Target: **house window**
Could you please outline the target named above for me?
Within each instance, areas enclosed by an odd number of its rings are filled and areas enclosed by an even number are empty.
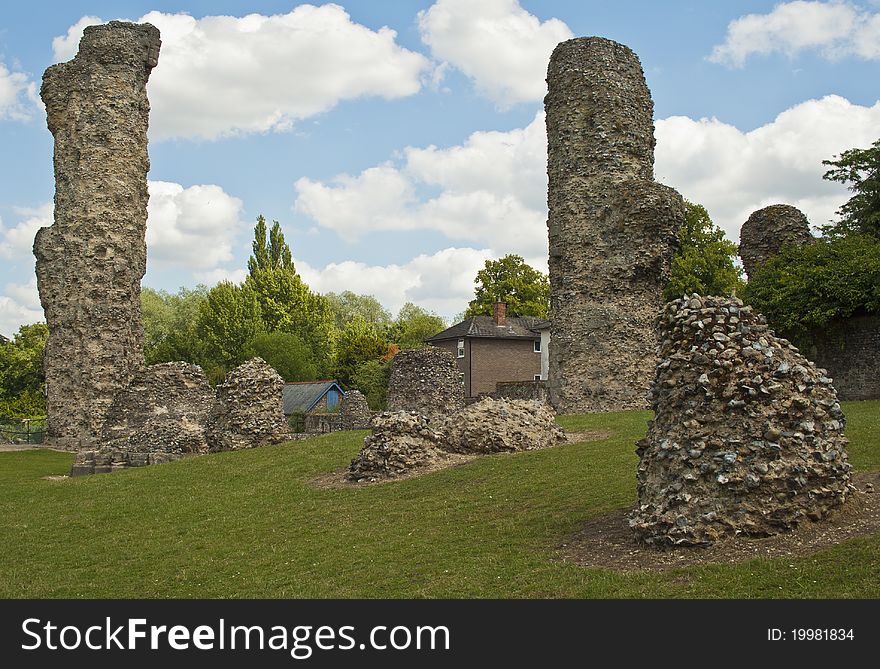
[[[457,346],[457,358],[463,358],[465,354],[465,339],[459,339]]]
[[[539,374],[535,374],[533,380],[536,381],[540,381],[541,379],[541,375]]]
[[[539,353],[541,352],[541,341],[540,339],[536,339],[533,343],[534,343],[534,352]]]

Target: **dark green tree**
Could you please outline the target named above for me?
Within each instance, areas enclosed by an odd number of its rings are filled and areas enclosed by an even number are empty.
[[[224,280],[209,291],[204,302],[200,306],[196,330],[204,345],[204,354],[202,363],[209,378],[213,383],[221,380],[229,370],[242,363],[253,355],[252,341],[265,331],[260,315],[259,303],[253,291],[246,286],[238,286]]]
[[[483,269],[479,270],[475,279],[475,298],[471,301],[464,315],[466,319],[478,315],[491,315],[494,303],[499,300],[507,303],[507,314],[512,316],[548,318],[550,287],[547,275],[529,266],[521,256],[509,254],[497,260],[487,260]]]
[[[849,189],[855,195],[838,209],[839,221],[822,227],[825,236],[836,238],[853,234],[868,234],[880,239],[880,138],[867,149],[849,149],[840,154],[836,160],[825,160],[822,164],[832,167],[822,177],[827,180],[847,184]]]
[[[256,336],[251,345],[253,353],[262,358],[274,368],[284,380],[289,382],[300,381],[312,381],[318,378],[317,368],[313,358],[313,352],[310,346],[296,334],[285,332],[262,333]]]
[[[432,336],[445,329],[446,325],[443,319],[436,314],[408,302],[401,308],[395,321],[389,329],[388,339],[395,343],[402,350],[426,347],[425,339]]]
[[[361,317],[367,322],[383,326],[388,325],[392,322],[391,315],[374,296],[357,294],[351,291],[344,291],[340,293],[328,292],[323,295],[333,315],[335,328],[341,331],[347,323],[357,317]]]
[[[0,418],[21,418],[45,415],[43,359],[46,342],[48,338],[48,327],[42,323],[22,326],[12,340],[0,345]]]
[[[387,392],[389,383],[392,364],[391,360],[368,360],[357,366],[352,377],[352,386],[363,393],[371,409],[375,411],[384,410],[386,406]]]
[[[267,241],[267,230],[265,218],[259,214],[255,228],[255,236],[252,246],[253,254],[248,261],[249,274],[258,269],[277,269],[294,270],[290,248],[285,242],[279,221],[274,221]]]
[[[742,298],[766,316],[770,325],[780,334],[803,346],[809,339],[810,333],[835,320],[858,314],[880,313],[880,241],[870,235],[863,234],[834,239],[820,239],[807,246],[784,246],[778,255],[772,258],[751,278],[741,294]]]
[[[345,387],[351,387],[356,369],[363,363],[373,360],[381,360],[388,352],[389,348],[388,344],[379,328],[374,324],[366,322],[362,317],[357,317],[345,325],[344,329],[339,333],[336,348],[335,378]]]
[[[180,288],[176,295],[165,291],[142,288],[141,299],[144,328],[144,351],[146,363],[150,365],[164,362],[183,361],[201,364],[204,353],[202,342],[196,330],[200,308],[208,295],[208,288],[201,284],[194,289]]]
[[[705,208],[701,205],[686,201],[686,220],[679,232],[679,249],[672,261],[669,282],[664,290],[664,300],[672,300],[685,294],[696,293],[703,295],[728,296],[743,286],[742,270],[736,266],[734,261],[738,251],[734,243],[725,238],[723,231],[713,223]]]

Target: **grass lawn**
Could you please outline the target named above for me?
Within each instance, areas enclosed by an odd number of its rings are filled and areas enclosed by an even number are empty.
[[[632,503],[635,498],[635,441],[645,433],[647,411],[560,417],[567,429],[611,432],[607,439],[539,451],[492,456],[409,480],[358,488],[315,488],[309,482],[318,475],[346,466],[360,447],[365,432],[350,432],[253,450],[215,454],[162,465],[60,481],[42,480],[45,475],[68,473],[73,455],[41,450],[0,453],[0,597],[131,598],[198,597],[221,598],[427,597],[554,598],[713,597],[880,598],[880,534],[853,540],[805,557],[683,568],[665,572],[622,573],[581,567],[559,560],[555,548],[587,518]],[[845,403],[851,461],[858,470],[880,469],[880,401]]]

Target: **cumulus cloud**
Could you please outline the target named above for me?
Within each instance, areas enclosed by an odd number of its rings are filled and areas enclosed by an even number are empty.
[[[194,276],[199,282],[209,286],[212,286],[222,281],[228,281],[232,283],[239,284],[245,280],[248,274],[247,270],[242,268],[236,269],[231,269],[218,268],[211,270],[194,272]]]
[[[186,188],[177,183],[158,181],[148,181],[150,197],[148,208],[147,242],[149,263],[167,266],[176,266],[204,271],[209,270],[233,258],[232,248],[236,237],[244,227],[239,218],[242,205],[241,200],[226,193],[217,185],[197,185]]]
[[[469,300],[473,299],[474,276],[493,255],[488,249],[459,248],[450,247],[430,255],[422,254],[404,264],[374,265],[351,261],[329,264],[322,268],[314,268],[304,261],[296,259],[297,268],[306,283],[313,289],[323,293],[328,291],[341,292],[359,286],[358,292],[372,293],[387,308],[396,313],[406,302],[414,302],[427,309],[449,318],[465,309]]]
[[[522,102],[540,101],[546,93],[545,81],[547,66],[552,50],[559,42],[572,38],[573,34],[566,24],[558,19],[552,18],[543,22],[520,6],[518,0],[484,0],[478,3],[467,0],[438,0],[435,4],[418,14],[418,25],[423,41],[431,50],[434,57],[457,68],[472,79],[477,89],[503,108]]]
[[[32,309],[18,302],[12,298],[6,295],[0,295],[0,333],[11,339],[18,330],[21,325],[45,321],[42,309]]]
[[[0,120],[25,121],[31,119],[41,103],[37,94],[36,86],[27,74],[9,70],[5,63],[0,61]]]
[[[53,204],[49,202],[43,204],[36,208],[17,208],[15,213],[26,217],[14,227],[7,229],[0,220],[0,257],[13,261],[25,259],[29,262],[33,261],[32,249],[35,234],[39,228],[48,226],[53,223]]]
[[[774,121],[749,132],[744,132],[715,118],[695,120],[685,117],[670,117],[656,123],[657,146],[655,171],[658,179],[676,188],[689,199],[705,205],[714,221],[723,228],[731,239],[738,240],[739,228],[753,210],[770,204],[787,203],[802,209],[814,226],[825,225],[850,195],[844,186],[821,179],[826,169],[822,162],[852,147],[867,148],[876,138],[876,130],[880,125],[880,101],[871,107],[855,105],[840,96],[827,96],[821,99],[806,101],[779,114]]]
[[[407,147],[403,152],[403,164],[399,167],[387,164],[367,169],[357,176],[341,175],[327,183],[301,178],[295,184],[297,196],[295,209],[312,217],[320,226],[334,230],[345,240],[356,240],[374,230],[438,230],[451,240],[475,242],[489,247],[501,255],[512,252],[531,258],[539,265],[546,266],[546,146],[544,116],[541,111],[526,128],[503,132],[475,132],[461,145],[445,148],[433,146],[422,148]],[[440,191],[437,195],[420,199],[416,194],[428,190]]]
[[[320,6],[300,5],[287,14],[268,16],[253,13],[243,17],[209,16],[200,19],[184,14],[170,14],[153,11],[138,20],[151,23],[160,29],[163,42],[158,64],[148,84],[151,103],[151,138],[191,137],[213,139],[232,134],[289,130],[295,121],[327,111],[341,101],[372,95],[392,99],[418,93],[422,76],[431,66],[424,56],[396,44],[396,32],[387,26],[375,31],[354,22],[341,6],[330,4]],[[100,19],[86,16],[53,42],[56,60],[66,60],[74,55],[83,27]]]
[[[853,55],[867,60],[880,59],[880,15],[849,2],[825,2],[810,0],[796,0],[779,4],[769,14],[750,14],[736,19],[728,25],[726,39],[722,44],[715,46],[708,60],[736,68],[742,67],[749,56],[754,54],[765,55],[778,51],[792,57],[802,50],[815,49],[830,60]]]

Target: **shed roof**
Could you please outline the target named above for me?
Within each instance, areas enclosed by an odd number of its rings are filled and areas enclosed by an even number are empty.
[[[521,338],[534,339],[540,337],[540,330],[549,326],[549,321],[532,317],[506,317],[506,325],[497,325],[492,317],[483,315],[472,317],[454,325],[424,341],[430,342],[469,337],[480,337],[510,339],[517,339]]]
[[[299,412],[307,413],[315,407],[328,391],[334,388],[343,396],[344,392],[337,382],[332,380],[322,380],[324,381],[286,383],[283,389],[282,397],[284,414],[288,415]]]

